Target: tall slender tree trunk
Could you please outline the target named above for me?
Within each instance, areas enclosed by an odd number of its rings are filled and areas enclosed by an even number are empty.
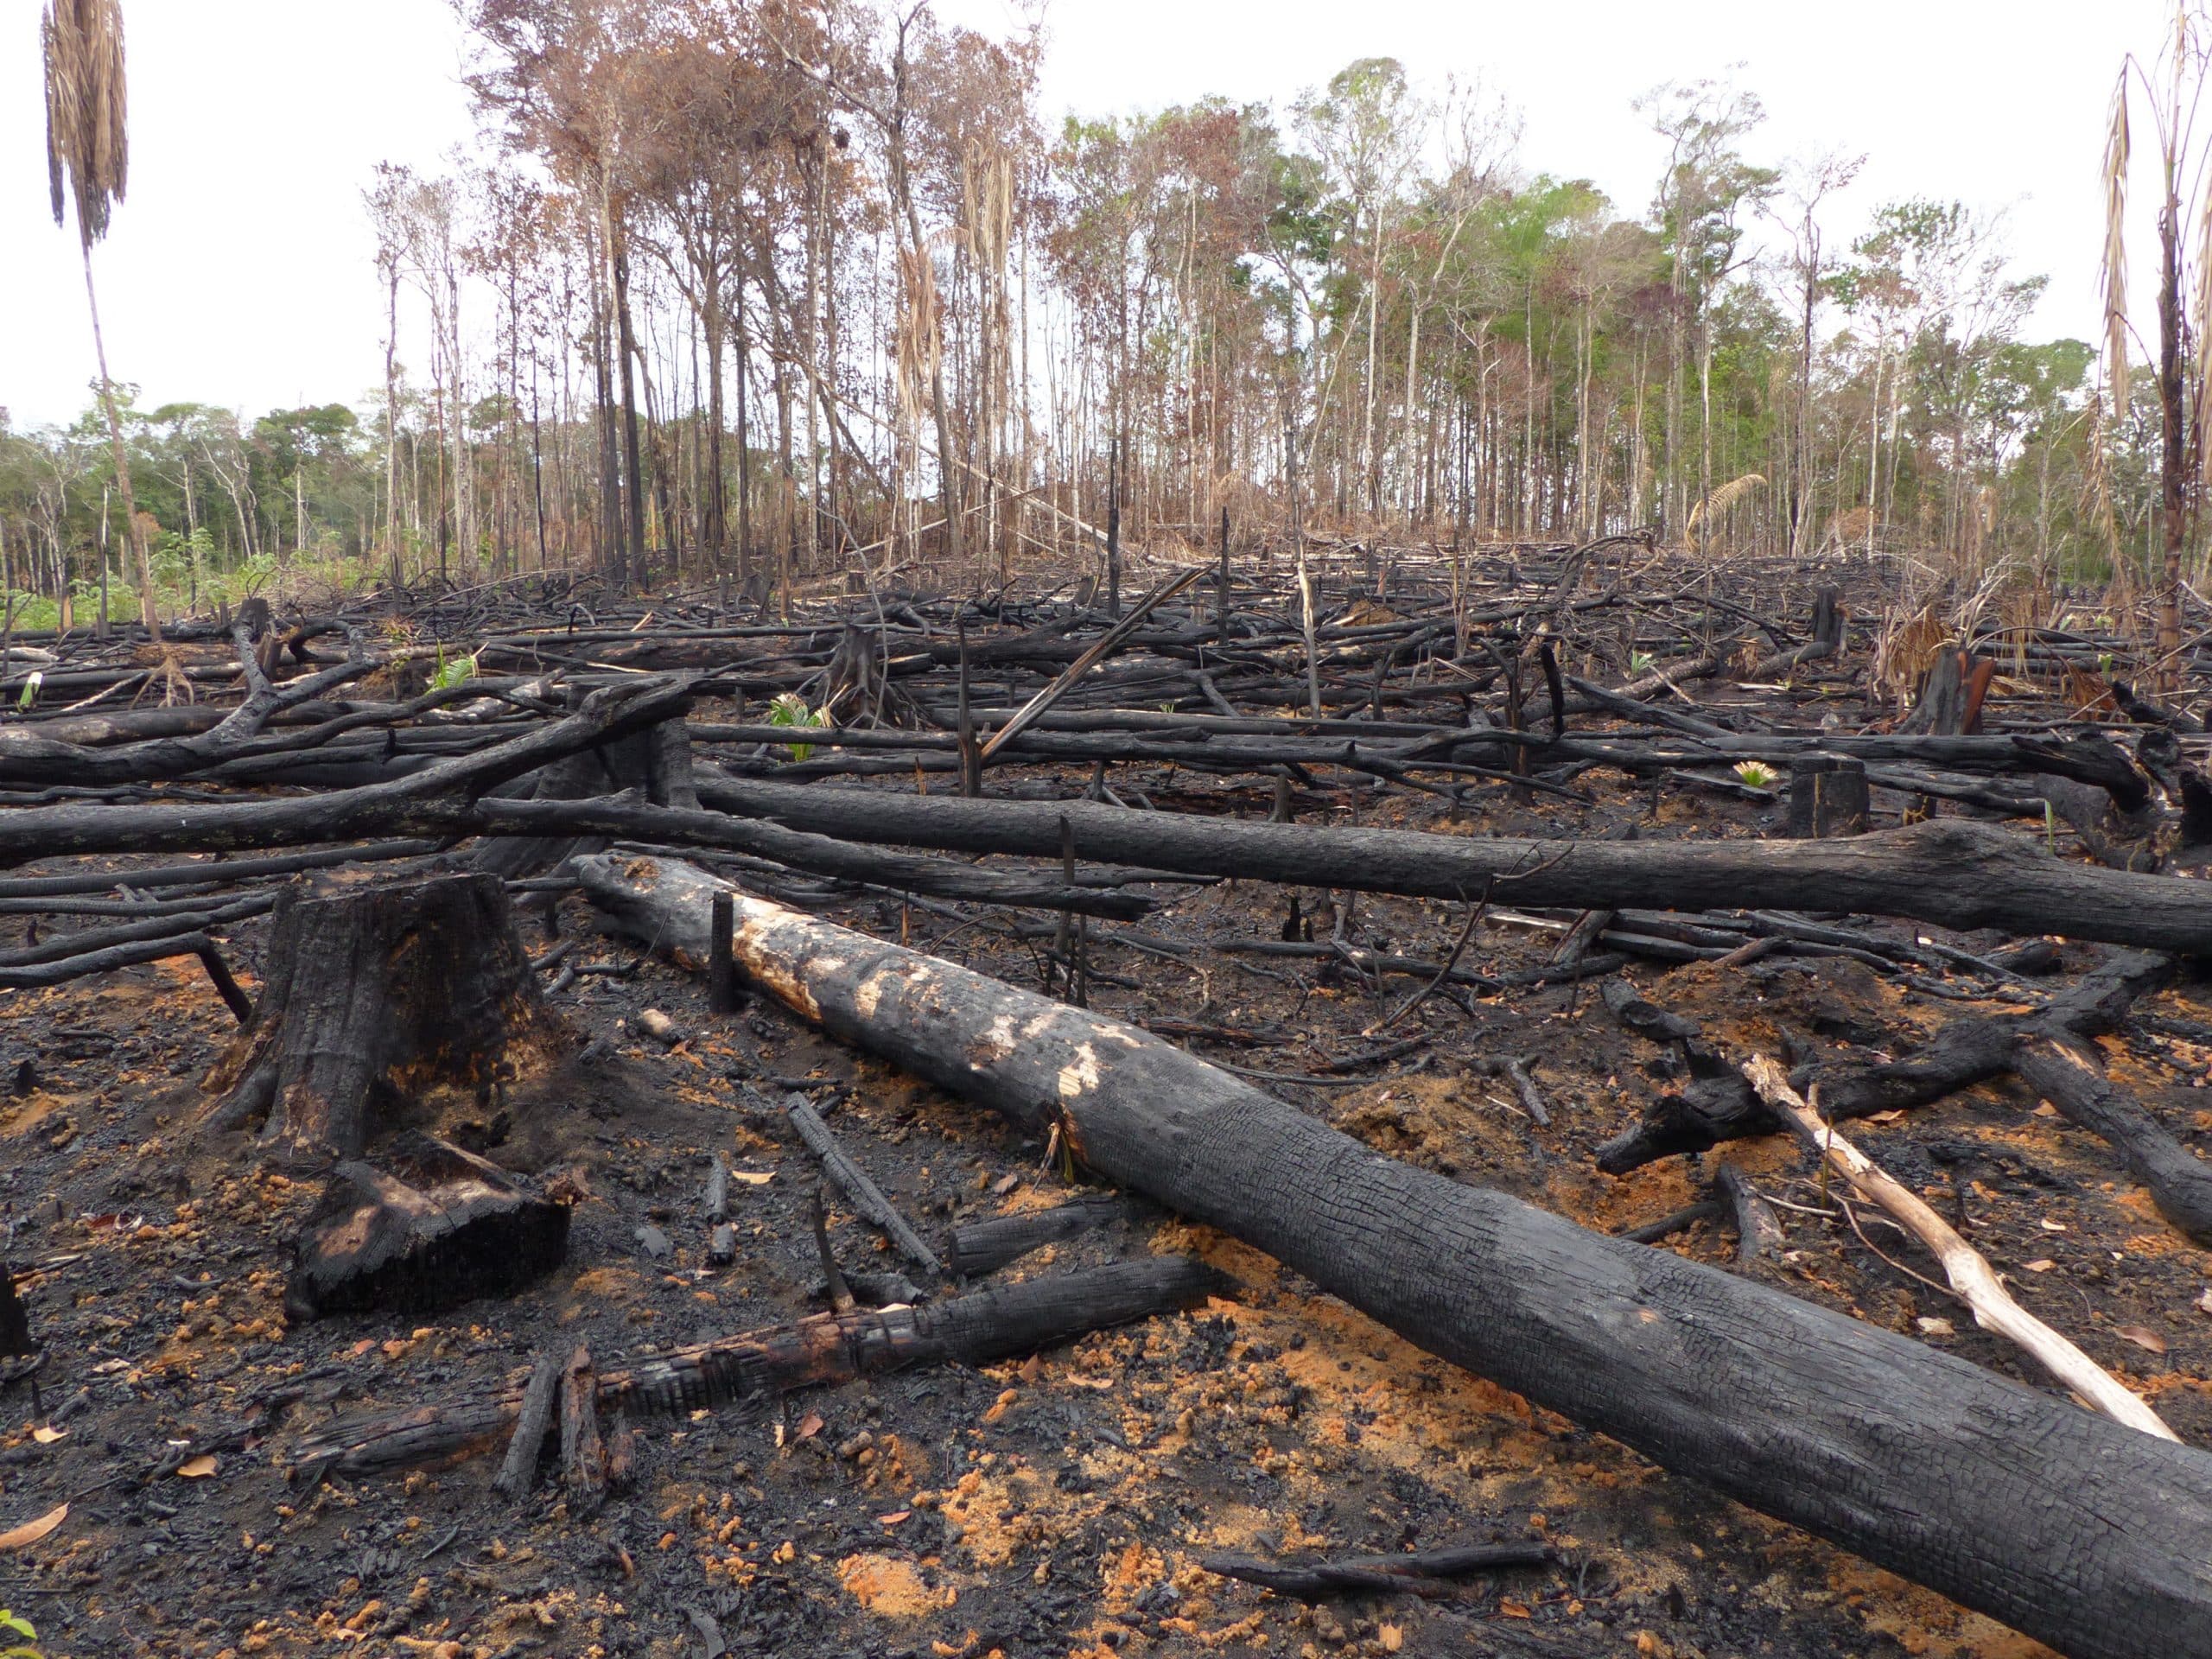
[[[619,381],[622,404],[620,434],[624,474],[626,540],[629,553],[627,581],[642,585],[646,579],[646,548],[644,526],[644,489],[640,451],[639,421],[635,387],[634,354],[637,349],[629,302],[626,239],[618,221],[613,239],[613,275],[620,365]]]
[[[1816,236],[1808,238],[1810,251],[1804,274],[1801,343],[1800,394],[1798,402],[1796,458],[1789,499],[1789,551],[1793,556],[1802,556],[1802,527],[1807,516],[1806,495],[1811,485],[1813,467],[1813,429],[1811,390],[1815,321],[1820,267],[1819,241]]]
[[[107,365],[91,263],[89,241],[81,245],[83,269],[100,385],[101,399],[110,437],[118,486],[123,499],[129,542],[135,556],[142,622],[153,643],[160,644],[162,640],[151,581],[149,556],[137,515],[127,450],[124,441]]]
[[[616,339],[614,342],[620,401],[620,443],[624,511],[616,520],[623,548],[615,563],[618,578],[626,587],[645,581],[644,495],[633,360],[636,347],[628,296],[629,284],[626,238],[620,215],[616,212],[604,176],[599,181],[599,208],[602,238],[607,250]]]
[[[459,309],[460,297],[457,275],[451,265],[450,245],[447,248],[445,317],[448,337],[447,353],[451,392],[452,424],[450,433],[454,538],[465,574],[472,569],[476,550],[473,457],[468,444],[463,358]]]
[[[392,583],[395,592],[404,584],[399,524],[399,488],[397,433],[397,298],[399,283],[399,268],[396,257],[387,266],[388,313],[385,363],[386,413],[386,499],[385,529],[386,550],[391,562]]]
[[[2158,303],[2160,327],[2158,385],[2161,409],[2161,522],[2164,556],[2157,625],[2158,686],[2171,693],[2179,688],[2181,639],[2179,602],[2183,546],[2187,530],[2191,458],[2185,442],[2179,239],[2180,211],[2173,150],[2170,145],[2165,153],[2165,188],[2159,216],[2160,276]]]
[[[736,435],[738,445],[738,481],[737,529],[739,549],[739,573],[741,582],[752,575],[753,543],[751,520],[752,478],[749,413],[750,348],[743,280],[741,275],[736,292],[737,361],[736,391]]]
[[[723,442],[726,324],[722,315],[720,272],[711,274],[706,289],[705,325],[707,337],[709,424],[706,462],[708,475],[703,497],[707,542],[717,575],[728,573],[727,494],[724,473]]]

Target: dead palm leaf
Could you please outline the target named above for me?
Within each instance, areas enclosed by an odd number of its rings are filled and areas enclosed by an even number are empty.
[[[57,227],[65,222],[65,207],[73,196],[80,234],[86,248],[105,235],[113,204],[124,199],[127,182],[128,158],[124,40],[119,0],[51,0],[42,19],[41,35],[44,50],[48,162],[52,209]]]
[[[1686,540],[1692,551],[1701,550],[1700,531],[1717,518],[1725,515],[1735,504],[1767,482],[1764,475],[1751,472],[1721,485],[1692,505],[1686,524]]]
[[[124,51],[120,0],[50,0],[41,22],[44,57],[48,160],[51,206],[57,227],[66,222],[66,208],[73,199],[99,375],[99,388],[131,547],[136,556],[141,620],[155,644],[162,639],[151,580],[149,549],[137,509],[129,464],[109,377],[92,279],[91,248],[108,230],[112,208],[125,194],[128,165]]]

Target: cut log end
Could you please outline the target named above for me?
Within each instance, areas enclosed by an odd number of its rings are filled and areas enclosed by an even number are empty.
[[[400,1138],[375,1164],[354,1160],[341,1164],[300,1232],[284,1300],[286,1318],[296,1324],[337,1313],[385,1308],[418,1313],[439,1311],[480,1295],[512,1293],[556,1266],[565,1257],[569,1219],[568,1206],[527,1195],[498,1166],[435,1137],[411,1133]]]

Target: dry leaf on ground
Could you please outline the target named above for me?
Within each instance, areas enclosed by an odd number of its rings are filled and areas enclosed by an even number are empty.
[[[35,1542],[49,1535],[59,1527],[69,1513],[69,1505],[65,1503],[35,1519],[0,1535],[0,1550],[13,1549]]]

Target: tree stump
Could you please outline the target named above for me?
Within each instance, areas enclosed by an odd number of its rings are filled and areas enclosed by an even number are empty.
[[[577,800],[636,794],[652,805],[696,810],[701,805],[693,782],[691,752],[684,723],[680,716],[578,753],[488,791],[493,799]],[[610,842],[605,836],[523,836],[486,837],[471,860],[473,868],[508,880],[556,868],[573,855],[604,850]],[[581,706],[582,696],[578,688],[570,687],[569,708]]]
[[[522,1190],[507,1171],[434,1136],[410,1132],[379,1156],[380,1167],[359,1160],[342,1162],[295,1242],[296,1258],[283,1298],[287,1319],[297,1323],[334,1313],[391,1307],[414,1313],[435,1313],[481,1295],[512,1294],[559,1264],[565,1255],[569,1219],[569,1207]]]
[[[1901,733],[1940,735],[1973,734],[1979,731],[1983,702],[1994,675],[1995,663],[1976,658],[1969,650],[1947,642],[1923,678],[1911,711],[1897,728]]]
[[[565,1045],[565,1031],[541,999],[500,881],[490,874],[467,872],[362,885],[327,876],[296,881],[276,905],[264,991],[253,1016],[201,1084],[204,1092],[220,1097],[209,1116],[218,1127],[243,1128],[265,1117],[261,1140],[285,1162],[315,1167],[359,1157],[373,1135],[433,1116],[442,1096],[487,1105],[510,1082],[545,1067]]]
[[[1808,753],[1792,760],[1789,805],[1789,833],[1796,838],[1823,838],[1864,834],[1869,827],[1869,789],[1864,762],[1855,758],[1826,753]]]
[[[1832,584],[1825,584],[1816,589],[1810,626],[1811,644],[1827,646],[1828,654],[1834,654],[1841,650],[1846,617],[1842,606],[1840,588]]]

